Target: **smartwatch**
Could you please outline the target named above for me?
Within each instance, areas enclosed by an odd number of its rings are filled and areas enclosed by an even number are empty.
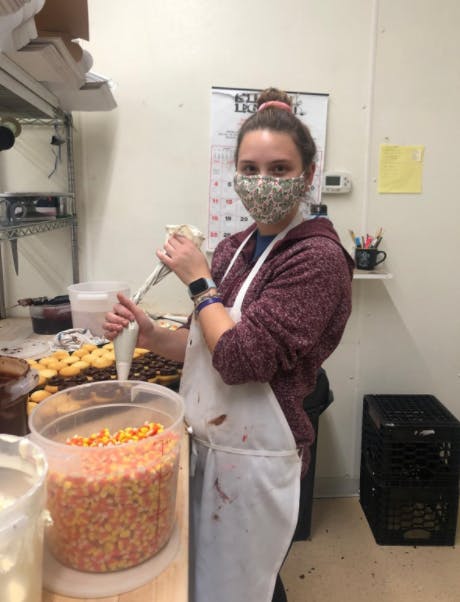
[[[212,288],[216,288],[216,285],[212,279],[208,278],[199,278],[189,284],[188,288],[189,296],[192,298],[205,292]]]

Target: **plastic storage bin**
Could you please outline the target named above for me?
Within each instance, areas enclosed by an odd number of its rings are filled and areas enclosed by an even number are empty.
[[[51,396],[37,406],[30,416],[31,437],[45,452],[49,466],[47,483],[48,495],[47,507],[53,522],[46,530],[46,543],[53,556],[63,565],[72,569],[94,573],[107,573],[136,566],[152,557],[166,545],[174,528],[179,453],[183,430],[184,405],[181,396],[159,385],[133,381],[111,381],[93,383],[67,389]],[[102,447],[83,447],[67,445],[66,440],[76,434],[86,437],[107,427],[111,433],[129,427],[139,427],[146,422],[159,422],[165,427],[162,433],[141,440]]]
[[[360,484],[360,502],[377,543],[399,545],[453,545],[455,541],[458,507],[458,493],[460,446],[460,423],[433,395],[365,395],[363,412]]]
[[[26,438],[1,434],[0,439],[0,481],[1,485],[0,498],[0,601],[5,602],[16,600],[27,602],[40,602],[42,598],[42,574],[43,536],[45,517],[45,484],[47,465],[43,452]]]
[[[126,282],[112,281],[91,281],[70,285],[68,289],[71,307],[72,320],[74,328],[82,328],[89,329],[94,336],[103,336],[102,326],[106,313],[111,310],[117,302],[117,293],[121,292],[129,297],[130,291],[129,286]]]

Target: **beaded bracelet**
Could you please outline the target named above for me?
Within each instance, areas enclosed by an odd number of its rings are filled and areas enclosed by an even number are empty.
[[[193,298],[195,309],[203,300],[214,297],[217,295],[218,297],[218,292],[211,292],[211,290],[209,290]],[[215,290],[217,289],[212,289]]]
[[[195,307],[195,316],[198,316],[199,312],[205,307],[208,305],[216,303],[222,303],[222,298],[218,296],[213,296],[205,299]]]

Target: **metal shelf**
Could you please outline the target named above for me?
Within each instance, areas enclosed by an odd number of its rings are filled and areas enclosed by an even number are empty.
[[[9,226],[4,226],[0,227],[0,241],[8,241],[32,235],[43,233],[76,225],[77,222],[76,217],[65,217],[52,220],[44,220],[35,222],[21,223]]]
[[[47,191],[49,192],[4,192],[0,193],[0,198],[23,198],[28,197],[33,199],[39,197],[67,197],[74,198],[74,193],[64,192],[53,192]]]
[[[35,126],[46,126],[56,123],[64,124],[65,130],[65,146],[67,154],[67,193],[55,193],[56,195],[71,197],[76,200],[75,189],[75,177],[73,147],[73,125],[71,113],[64,113],[55,105],[49,92],[41,87],[24,73],[20,74],[15,70],[16,66],[11,67],[10,75],[6,75],[4,69],[8,62],[5,56],[0,53],[0,113],[12,115],[26,125]],[[23,221],[0,226],[0,319],[6,318],[5,288],[3,268],[2,247],[8,241],[12,248],[17,245],[16,240],[20,238],[64,228],[69,228],[71,240],[72,276],[73,283],[79,282],[77,211],[75,202],[72,213],[68,216],[51,219],[46,218],[39,221]],[[3,193],[4,196],[11,196],[11,193]],[[19,78],[12,77],[11,72]],[[28,193],[20,193],[24,196]]]

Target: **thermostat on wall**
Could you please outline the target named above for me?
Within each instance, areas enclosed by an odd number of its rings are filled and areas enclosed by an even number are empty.
[[[349,173],[343,172],[334,172],[326,172],[323,174],[322,185],[322,192],[326,194],[343,194],[347,193],[351,191],[351,177]]]

